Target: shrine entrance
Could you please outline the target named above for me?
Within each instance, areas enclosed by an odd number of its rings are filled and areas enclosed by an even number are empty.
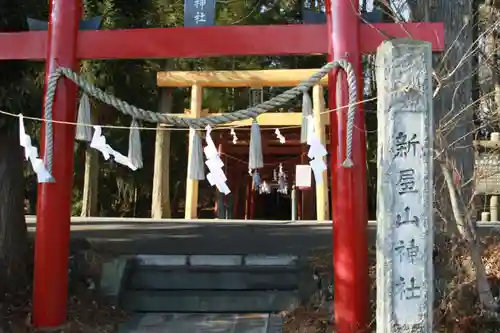
[[[292,220],[292,207],[295,206],[295,212],[299,208],[296,200],[292,203],[292,187],[295,182],[295,169],[298,164],[308,164],[308,160],[301,157],[307,146],[300,143],[300,128],[280,128],[279,133],[280,137],[276,136],[276,129],[280,125],[276,124],[277,127],[269,126],[261,126],[261,131],[263,150],[263,168],[257,170],[258,175],[257,180],[248,173],[248,155],[250,139],[250,127],[240,127],[234,130],[238,140],[233,144],[231,131],[227,130],[221,133],[221,142],[225,143],[221,147],[222,156],[227,166],[227,176],[230,181],[231,190],[238,194],[230,194],[228,199],[234,198],[235,212],[233,219],[260,220]],[[284,142],[279,142],[281,137],[285,137]],[[287,116],[290,112],[284,112],[283,117]],[[308,210],[315,210],[312,205]]]
[[[261,203],[255,213],[257,220],[290,220],[292,212],[292,205],[291,194],[285,194],[275,191],[271,191],[273,192],[262,194],[261,197],[262,197],[260,201]]]
[[[208,184],[199,183],[201,192],[204,197],[209,190],[214,199],[213,215],[200,211],[200,218],[271,221],[278,220],[314,220],[316,216],[315,209],[315,186],[303,191],[293,188],[297,177],[296,172],[296,165],[308,165],[307,150],[307,145],[300,143],[300,128],[289,128],[280,130],[280,135],[286,138],[284,143],[280,142],[275,133],[275,127],[266,126],[261,127],[263,147],[263,155],[264,167],[257,170],[258,180],[251,176],[248,170],[248,156],[250,136],[250,128],[245,126],[234,129],[221,130],[215,141],[218,145],[220,155],[225,165],[225,171],[231,191],[227,196],[219,192],[213,187],[206,188]],[[284,117],[288,115],[295,117],[295,112],[282,113]],[[237,141],[233,142],[234,136],[238,137]]]

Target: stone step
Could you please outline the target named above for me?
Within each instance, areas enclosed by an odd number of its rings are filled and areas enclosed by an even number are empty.
[[[202,267],[206,266],[217,267],[239,267],[243,266],[248,267],[296,267],[298,258],[295,256],[286,254],[269,256],[271,255],[250,254],[246,255],[143,255],[136,255],[134,258],[136,265],[143,266],[156,266],[160,267],[183,266]]]
[[[175,333],[276,333],[281,333],[283,320],[279,315],[271,314],[231,314],[177,313],[148,313],[146,314],[135,314],[125,323],[120,326],[119,333],[151,333],[155,332],[162,333],[170,332]]]
[[[300,300],[298,291],[214,291],[200,290],[196,291],[190,290],[180,291],[134,290],[124,290],[121,300],[121,304],[125,310],[135,312],[174,312],[178,313],[195,312],[228,313],[242,312],[245,313],[268,313],[286,311],[290,311],[298,307]]]
[[[187,265],[183,266],[167,266],[145,265],[133,265],[133,271],[150,270],[173,272],[187,271],[195,273],[214,272],[245,272],[268,273],[296,273],[300,272],[300,268],[296,266],[228,266],[224,267],[218,266],[191,266]]]
[[[153,268],[138,268],[131,276],[126,284],[126,289],[139,290],[294,290],[298,288],[299,284],[299,277],[297,272],[272,269],[253,270],[241,271],[219,270],[168,269],[170,270]]]

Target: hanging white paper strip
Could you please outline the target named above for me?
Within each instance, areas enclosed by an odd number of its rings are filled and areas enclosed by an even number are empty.
[[[236,144],[238,140],[238,138],[234,129],[235,128],[231,128],[230,133],[231,136],[232,134],[232,140],[233,144]]]
[[[281,133],[279,129],[277,128],[275,131],[275,133],[277,137],[277,138],[280,142],[282,144],[286,143],[286,139],[285,138]]]
[[[316,133],[315,132],[314,124],[314,120],[313,116],[308,116],[308,127],[307,143],[310,147],[308,153],[308,157],[311,159],[309,163],[313,171],[315,178],[316,184],[321,185],[323,180],[322,173],[327,170],[327,164],[323,161],[323,157],[327,155],[327,152]]]
[[[102,130],[101,126],[93,126],[94,130],[93,136],[91,142],[89,146],[101,152],[105,160],[108,160],[112,155],[114,160],[114,161],[125,166],[129,167],[133,171],[137,170],[137,168],[130,160],[127,156],[125,156],[112,148],[109,144],[106,143],[106,138],[102,134]]]
[[[24,148],[25,152],[25,159],[31,163],[33,169],[37,176],[38,183],[45,183],[54,181],[52,175],[48,172],[42,159],[40,159],[38,153],[38,149],[31,144],[31,140],[30,136],[26,134],[24,123],[24,118],[22,114],[19,114],[19,133],[20,145]]]
[[[206,176],[211,186],[216,186],[219,192],[223,193],[227,195],[231,192],[226,183],[227,179],[222,169],[224,164],[220,157],[215,145],[211,137],[211,126],[207,125],[205,129],[206,129],[206,141],[207,145],[204,149],[204,153],[206,158],[207,159],[205,163],[210,171]]]

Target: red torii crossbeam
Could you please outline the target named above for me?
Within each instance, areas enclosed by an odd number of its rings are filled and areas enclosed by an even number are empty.
[[[328,29],[322,24],[295,24],[291,25],[281,25],[189,27],[84,31],[78,33],[76,56],[78,60],[93,59],[192,58],[224,56],[265,55],[294,55],[327,54],[329,47]],[[384,34],[395,38],[410,37],[417,40],[432,41],[436,51],[443,48],[442,32],[444,26],[439,23],[382,23],[370,25],[360,25],[361,42],[359,47],[361,53],[373,53],[385,38]],[[0,33],[0,45],[9,45],[9,48],[0,50],[0,60],[16,59],[27,60],[45,60],[48,47],[48,31],[37,31],[33,32]],[[355,38],[351,31],[348,38]],[[254,38],[259,38],[257,45]]]
[[[82,0],[51,0],[49,28],[47,32],[0,33],[0,60],[46,60],[46,79],[59,65],[78,70],[78,61],[84,59],[194,58],[215,56],[328,54],[331,59],[346,58],[354,65],[359,77],[359,96],[363,96],[360,57],[362,53],[373,53],[386,36],[393,38],[407,37],[432,42],[434,51],[442,51],[444,47],[444,26],[440,23],[360,24],[357,1],[345,0],[326,0],[327,25],[230,26],[92,31],[78,31],[82,10]],[[368,308],[368,271],[366,230],[367,222],[364,117],[363,112],[357,112],[353,149],[354,169],[345,169],[338,167],[345,156],[346,113],[342,112],[331,112],[331,156],[333,224],[335,318],[339,333],[359,332],[367,326]],[[66,318],[68,253],[70,230],[73,160],[74,126],[55,123],[53,127],[54,156],[53,169],[54,183],[40,184],[37,208],[33,309],[33,324],[38,327],[54,327],[63,324]],[[75,122],[77,87],[66,78],[58,82],[53,109],[53,121]],[[336,97],[336,74],[332,73],[329,80],[330,108],[348,104],[345,86]],[[45,151],[44,126],[42,130],[42,152]]]

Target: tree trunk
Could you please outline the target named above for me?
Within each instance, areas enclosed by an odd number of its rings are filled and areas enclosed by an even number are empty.
[[[171,216],[170,183],[170,150],[171,132],[165,129],[166,128],[161,129],[159,124],[156,133],[154,168],[152,203],[151,215],[153,219],[170,218]],[[170,88],[161,88],[160,95],[159,108],[158,112],[163,113],[172,113],[172,94]]]
[[[459,6],[456,1],[444,0],[410,0],[409,2],[412,13],[412,18],[417,21],[443,22],[445,27],[445,51],[435,56],[434,64],[437,80],[436,85],[437,93],[433,105],[435,128],[435,148],[441,159],[449,166],[452,171],[456,186],[461,189],[458,204],[463,207],[465,212],[469,212],[469,203],[472,196],[472,182],[470,182],[474,172],[474,155],[473,148],[474,114],[476,107],[472,104],[473,100],[472,77],[474,76],[473,65],[475,54],[468,53],[473,49],[474,27],[474,13],[472,1],[461,1]],[[439,168],[435,168],[435,208],[438,213],[435,218],[436,224],[434,256],[436,300],[443,300],[449,288],[448,284],[452,279],[460,274],[460,268],[453,264],[457,253],[450,244],[457,244],[457,237],[453,232],[452,223],[446,223],[455,219],[448,192],[443,181],[443,174]]]
[[[436,149],[440,151],[445,151],[447,158],[453,161],[453,168],[454,178],[464,185],[462,193],[463,205],[467,207],[472,196],[471,180],[474,170],[473,152],[474,116],[476,108],[473,104],[472,76],[474,76],[473,65],[475,54],[469,54],[472,48],[474,33],[474,9],[471,1],[464,1],[458,6],[454,1],[444,0],[413,0],[409,2],[412,12],[412,17],[418,21],[424,21],[445,22],[445,52],[441,53],[435,64],[435,69],[438,80],[438,93],[434,100],[434,115],[437,135],[435,139]],[[448,218],[452,218],[451,207],[439,207],[442,203],[446,205],[445,201],[437,203],[440,210],[446,213]],[[436,180],[436,188],[443,189],[442,175]]]
[[[99,152],[93,148],[87,147],[85,153],[85,169],[83,191],[82,207],[81,212],[81,217],[98,216],[98,193],[99,187],[98,183],[99,173]],[[97,123],[95,118],[96,118],[95,112],[91,112],[91,116],[93,124]]]
[[[83,199],[82,204],[81,217],[98,216],[98,188],[99,166],[99,155],[97,150],[87,147],[85,154],[85,170],[83,190]]]
[[[3,296],[6,291],[13,291],[21,287],[25,287],[28,281],[27,266],[28,243],[27,230],[24,212],[24,196],[23,151],[19,144],[19,136],[17,123],[10,123],[0,127],[0,296]]]

